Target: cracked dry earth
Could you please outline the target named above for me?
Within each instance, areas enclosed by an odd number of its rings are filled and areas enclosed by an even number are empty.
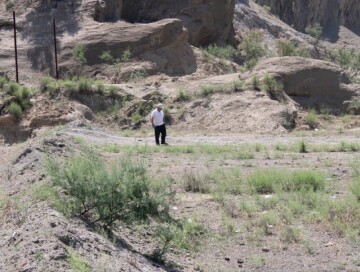
[[[268,209],[256,209],[250,212],[244,208],[244,203],[276,205],[265,199],[275,197],[270,195],[254,195],[244,192],[237,194],[227,194],[221,197],[215,193],[195,193],[184,190],[183,182],[188,174],[201,177],[212,186],[216,175],[220,181],[236,171],[239,182],[243,182],[245,176],[259,169],[280,169],[287,171],[299,169],[318,170],[324,173],[329,186],[328,197],[337,201],[349,196],[349,187],[354,169],[352,165],[360,159],[360,152],[335,150],[342,142],[360,144],[359,133],[332,134],[322,133],[268,135],[219,135],[215,136],[193,135],[177,135],[175,131],[170,131],[168,147],[154,147],[151,130],[138,137],[123,137],[115,133],[95,128],[66,127],[61,130],[18,144],[0,147],[1,208],[0,271],[74,271],[71,261],[76,255],[87,263],[85,270],[79,269],[75,271],[360,271],[359,241],[359,233],[351,237],[338,232],[332,225],[315,220],[303,221],[304,217],[294,217],[290,223],[280,220],[275,225],[267,225],[264,232],[260,231],[257,224]],[[48,154],[64,159],[84,144],[91,146],[100,153],[103,159],[108,162],[126,158],[144,162],[154,179],[171,179],[171,189],[177,192],[171,204],[171,213],[174,217],[201,223],[206,231],[195,250],[182,250],[173,245],[166,255],[167,265],[156,265],[145,257],[159,244],[150,226],[123,226],[116,230],[113,239],[107,239],[97,233],[92,226],[77,218],[67,218],[49,204],[34,196],[38,186],[50,183],[44,171],[44,162]],[[300,239],[289,241],[284,240],[284,229],[289,226],[298,231]],[[300,154],[297,147],[302,140],[310,151]]]

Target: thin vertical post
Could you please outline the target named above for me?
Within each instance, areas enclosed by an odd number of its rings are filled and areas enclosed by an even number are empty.
[[[53,26],[54,40],[54,44],[55,60],[55,73],[57,81],[59,78],[58,71],[58,67],[57,50],[56,33],[56,27],[55,18],[53,18]]]
[[[19,83],[18,70],[18,64],[17,47],[17,43],[16,30],[16,26],[15,11],[13,11],[13,20],[14,36],[14,40],[15,52],[15,56],[16,72],[16,82]]]

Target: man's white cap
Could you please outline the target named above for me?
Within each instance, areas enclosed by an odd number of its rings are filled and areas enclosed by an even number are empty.
[[[157,106],[157,108],[163,109],[163,104],[159,103]]]

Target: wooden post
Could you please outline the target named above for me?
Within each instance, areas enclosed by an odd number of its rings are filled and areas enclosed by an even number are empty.
[[[16,26],[15,11],[13,11],[13,20],[14,36],[14,40],[15,52],[15,56],[16,72],[16,82],[19,83],[18,70],[18,65],[17,48],[17,43],[16,30]]]
[[[55,18],[53,18],[53,25],[54,41],[54,45],[55,61],[55,74],[57,81],[59,78],[58,71],[58,67],[57,50],[56,33],[56,29]]]

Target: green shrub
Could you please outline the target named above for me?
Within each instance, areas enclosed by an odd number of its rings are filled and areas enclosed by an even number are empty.
[[[78,81],[78,91],[86,93],[86,92],[90,92],[92,91],[92,87],[93,81],[91,79],[85,78],[80,78]]]
[[[308,51],[304,48],[299,48],[294,42],[287,40],[283,39],[279,39],[278,41],[277,39],[276,45],[279,56],[295,56],[306,57],[310,57],[310,55]]]
[[[73,49],[73,57],[76,62],[77,62],[78,66],[82,66],[86,64],[87,61],[85,55],[85,51],[84,46],[77,44]]]
[[[311,26],[307,26],[305,30],[305,34],[306,33],[317,39],[320,39],[322,35],[322,30],[323,32],[322,26],[318,23],[314,24],[316,25]]]
[[[113,96],[114,96],[118,93],[119,89],[118,87],[111,85],[108,89],[110,95]]]
[[[179,102],[188,101],[191,99],[191,95],[190,94],[187,90],[181,89],[180,88],[177,92],[176,96],[174,100],[175,102]]]
[[[40,90],[43,92],[47,92],[51,94],[53,94],[60,91],[60,86],[59,82],[54,79],[50,77],[44,77],[41,79]]]
[[[200,86],[200,96],[203,97],[208,97],[212,95],[212,93],[213,95],[216,89],[214,85],[212,85],[206,84],[208,85],[204,85]]]
[[[233,88],[235,92],[243,91],[244,89],[244,83],[243,81],[238,79],[237,81],[236,79],[233,83]]]
[[[307,149],[306,143],[304,141],[300,141],[299,144],[299,152],[302,153],[306,153],[308,152]]]
[[[8,79],[6,77],[0,76],[0,89],[2,89],[7,82],[8,84]]]
[[[107,63],[112,64],[116,61],[112,55],[111,54],[109,50],[105,51],[103,51],[99,57],[101,60]]]
[[[306,124],[312,129],[316,129],[314,128],[318,127],[319,123],[317,115],[315,110],[313,109],[311,109],[308,113],[305,118],[305,124]]]
[[[147,77],[148,77],[148,74],[146,70],[134,70],[134,72],[133,70],[127,78],[126,81],[129,82],[138,82]]]
[[[128,222],[148,219],[150,217],[160,215],[160,203],[164,211],[168,210],[165,203],[161,203],[159,196],[155,195],[150,192],[150,178],[145,168],[141,165],[128,160],[119,162],[109,168],[104,165],[98,158],[98,155],[88,150],[86,153],[79,156],[72,156],[59,166],[58,162],[50,159],[47,164],[47,171],[51,178],[54,184],[60,186],[71,199],[64,199],[64,202],[72,204],[68,206],[75,215],[87,215],[92,222],[111,227],[115,221],[120,220]]]
[[[32,95],[32,91],[28,88],[26,86],[22,86],[14,82],[11,82],[4,85],[4,89],[8,97],[5,97],[4,102],[4,104],[8,112],[16,118],[18,119],[22,116],[23,112],[29,108],[30,104],[29,100],[31,95]]]
[[[252,78],[251,84],[252,82],[253,89],[258,90],[259,88],[259,83],[260,85],[259,78],[256,76],[258,75],[254,75]]]
[[[68,257],[68,261],[69,265],[72,270],[72,271],[81,272],[89,272],[91,271],[91,267],[90,266],[83,257],[82,257],[78,254],[71,248],[67,248]]]
[[[244,67],[245,71],[252,70],[256,65],[258,61],[259,60],[255,58],[251,58],[253,59],[248,60],[244,63]]]
[[[275,192],[277,188],[277,185],[287,178],[287,173],[281,172],[279,170],[271,169],[269,170],[257,170],[251,174],[249,175],[247,179],[251,188],[254,193],[267,194],[271,194]]]
[[[184,175],[182,184],[183,188],[186,192],[203,193],[208,193],[209,191],[209,187],[207,183],[206,177],[204,176],[195,175],[194,173],[191,173]]]
[[[131,59],[132,55],[131,51],[132,50],[128,49],[124,51],[122,55],[122,59],[120,59],[124,62],[127,62]]]
[[[272,10],[270,6],[266,5],[264,5],[263,8],[267,13],[271,13],[271,9]]]
[[[141,122],[143,119],[143,118],[140,114],[136,112],[137,113],[132,114],[131,116],[131,120],[135,123]]]
[[[288,179],[282,181],[282,190],[285,191],[311,191],[315,192],[323,190],[325,187],[325,177],[323,173],[317,171],[301,170],[296,170],[298,171],[294,171]]]
[[[73,92],[78,90],[78,86],[77,82],[70,80],[63,80],[65,81],[61,81],[61,85],[66,91]]]
[[[290,226],[286,226],[282,231],[280,235],[280,239],[282,242],[289,243],[297,243],[301,241],[302,240],[302,236],[300,230],[296,228]]]
[[[360,54],[356,54],[354,49],[350,50],[345,49],[344,47],[340,47],[330,53],[330,57],[332,61],[336,63],[345,68],[350,68],[352,65],[353,60],[355,60],[357,63],[357,56],[359,56]]]
[[[8,107],[7,105],[7,109],[11,115],[13,115],[15,118],[20,119],[20,116],[21,118],[23,112],[21,106],[15,102],[12,102]]]
[[[267,73],[264,77],[263,82],[263,90],[268,93],[274,91],[276,91],[280,89],[280,85],[277,80],[268,74]]]
[[[244,36],[242,41],[239,46],[239,49],[244,57],[245,57],[245,60],[248,64],[248,68],[250,68],[254,67],[256,63],[259,59],[267,54],[267,48],[264,42],[264,40],[262,32],[258,31],[251,31]]]
[[[218,58],[228,60],[234,60],[232,59],[236,56],[237,52],[236,48],[233,47],[229,45],[225,47],[220,47],[216,45],[209,45],[208,47],[204,48],[204,51],[209,54]]]

